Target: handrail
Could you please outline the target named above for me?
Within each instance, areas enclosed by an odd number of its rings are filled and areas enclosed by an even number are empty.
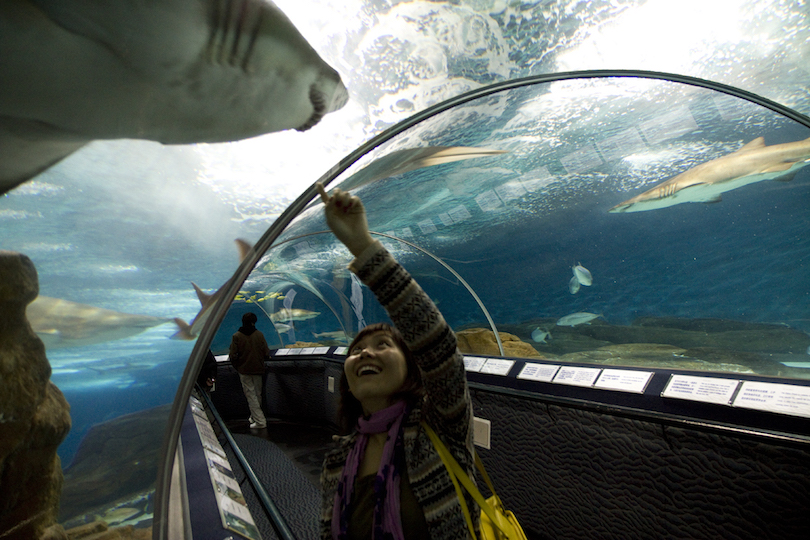
[[[223,421],[210,398],[206,392],[197,385],[198,392],[203,398],[207,408],[211,413],[231,447],[237,459],[245,472],[246,476],[256,493],[263,508],[276,532],[282,540],[295,540],[296,538],[287,524],[282,515],[263,486]]]

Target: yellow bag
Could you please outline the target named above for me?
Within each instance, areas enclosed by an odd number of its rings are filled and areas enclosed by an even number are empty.
[[[443,443],[433,429],[422,421],[423,427],[432,441],[447,470],[454,485],[472,538],[476,538],[472,521],[460,483],[472,496],[481,509],[480,520],[480,531],[482,540],[527,540],[526,536],[515,515],[510,511],[506,510],[501,500],[497,495],[489,477],[477,453],[475,455],[476,466],[484,479],[493,495],[488,499],[484,499],[480,492]]]

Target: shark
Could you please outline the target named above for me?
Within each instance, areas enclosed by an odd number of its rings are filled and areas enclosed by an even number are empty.
[[[232,141],[286,129],[307,130],[348,101],[348,93],[338,73],[322,59],[275,4],[264,0],[3,0],[0,5],[0,80],[9,82],[0,86],[0,195],[11,190],[96,139],[144,139],[169,144]]]
[[[277,312],[270,314],[270,320],[275,323],[284,322],[309,320],[320,315],[320,312],[316,312],[303,309],[291,309],[283,308]]]
[[[611,208],[610,213],[638,212],[663,208],[687,202],[720,202],[722,193],[764,180],[791,180],[798,170],[810,163],[810,138],[794,142],[770,145],[765,145],[764,137],[758,137],[734,152],[696,166],[646,191]]]
[[[349,337],[342,329],[337,331],[327,331],[319,333],[312,332],[313,336],[317,339],[334,340],[338,341],[347,342]]]
[[[556,326],[568,326],[572,327],[584,324],[590,324],[590,321],[601,317],[603,315],[586,312],[575,312],[577,313],[572,313],[561,318],[556,321]]]
[[[403,174],[410,171],[431,166],[470,159],[495,156],[506,153],[508,151],[478,147],[463,147],[432,146],[397,150],[373,161],[341,183],[339,187],[345,191],[354,190],[382,179]]]
[[[171,322],[172,318],[164,318],[145,315],[130,314],[74,302],[68,300],[43,296],[39,296],[26,307],[26,316],[33,330],[43,342],[47,350],[83,346],[127,338],[141,333],[150,328]]]
[[[171,338],[181,340],[193,340],[197,338],[205,323],[210,316],[211,309],[215,306],[219,299],[224,294],[224,290],[230,280],[228,280],[213,293],[207,293],[200,288],[196,283],[192,282],[191,284],[201,305],[200,310],[190,323],[181,318],[175,318],[174,321],[179,329]],[[240,261],[244,260],[253,248],[252,244],[242,239],[236,239],[235,242],[239,251],[239,257]]]

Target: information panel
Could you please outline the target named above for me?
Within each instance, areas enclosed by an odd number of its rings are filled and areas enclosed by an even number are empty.
[[[604,369],[597,380],[594,386],[597,388],[637,393],[644,393],[647,386],[654,373],[649,371],[621,370],[622,369]]]
[[[733,396],[740,382],[739,380],[725,379],[718,378],[680,375],[672,375],[666,387],[662,393],[662,397],[674,398],[726,405],[730,404]]]
[[[558,371],[552,382],[576,386],[591,387],[594,383],[602,369],[600,368],[595,368],[577,367],[565,366]]]
[[[222,522],[224,528],[233,531],[250,540],[260,540],[261,537],[246,503],[239,484],[235,479],[225,453],[216,437],[199,400],[192,396],[190,402],[194,420],[202,443],[210,478],[216,494],[217,504]]]
[[[545,382],[551,382],[560,367],[559,365],[552,365],[532,363],[526,363],[516,378],[521,379]]]
[[[476,372],[480,372],[485,363],[487,359],[485,358],[470,356],[464,356],[465,371]]]
[[[794,385],[748,381],[744,381],[740,390],[734,400],[733,406],[766,411],[810,418],[810,387]]]
[[[506,376],[516,361],[510,360],[489,358],[484,364],[480,371],[482,373]]]

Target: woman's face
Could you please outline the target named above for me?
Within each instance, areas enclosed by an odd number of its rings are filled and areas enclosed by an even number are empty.
[[[402,388],[408,374],[408,369],[404,354],[389,334],[383,331],[378,331],[365,336],[352,347],[344,364],[344,370],[351,393],[361,404],[366,415],[393,405],[392,396]]]

